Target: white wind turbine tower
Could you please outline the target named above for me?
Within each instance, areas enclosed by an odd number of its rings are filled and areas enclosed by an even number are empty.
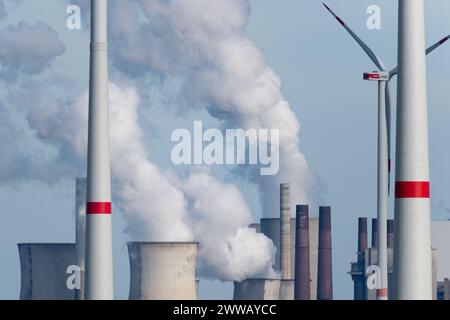
[[[347,31],[375,64],[379,71],[369,72],[364,73],[364,80],[374,81],[378,81],[378,158],[377,181],[377,208],[378,232],[377,255],[378,266],[380,267],[380,282],[376,294],[378,300],[387,300],[388,296],[387,246],[387,208],[388,196],[390,192],[391,152],[391,110],[389,82],[398,72],[397,67],[389,71],[381,59],[374,53],[372,49],[359,38],[346,24],[342,19],[338,16],[324,3],[325,7]],[[430,53],[448,40],[450,36],[447,36],[431,46],[426,50],[426,54]]]

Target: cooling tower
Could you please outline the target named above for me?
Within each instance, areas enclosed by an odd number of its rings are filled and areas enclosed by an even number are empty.
[[[319,233],[318,256],[318,264],[317,287],[317,300],[332,300],[333,298],[332,262],[332,245],[331,222],[331,207],[319,207]]]
[[[197,299],[196,279],[195,274],[197,249],[199,243],[183,242],[164,243],[148,242],[129,242],[128,246],[130,265],[130,285],[129,300],[193,300]]]
[[[21,270],[21,279],[20,300],[74,300],[76,296],[75,290],[68,289],[68,281],[71,274],[67,273],[68,267],[78,264],[75,244],[37,244],[18,244]]]
[[[296,205],[296,216],[295,259],[295,269],[294,300],[310,300],[310,295],[311,291],[310,286],[311,281],[310,278],[310,268],[309,245],[309,213],[307,205]]]
[[[430,194],[429,171],[428,138],[427,93],[425,43],[424,0],[399,0],[398,54],[397,119],[395,205],[394,274],[394,300],[432,300],[432,268],[430,224]]]
[[[76,201],[75,205],[76,219],[76,242],[77,264],[80,269],[80,278],[81,288],[76,290],[76,294],[77,300],[84,300],[84,282],[85,260],[85,247],[86,225],[86,190],[87,182],[86,178],[76,178]]]
[[[280,184],[280,260],[281,278],[285,280],[293,278],[292,267],[292,256],[291,233],[291,229],[290,194],[290,184]]]
[[[86,248],[85,271],[85,299],[94,300],[113,300],[113,270],[111,216],[111,191],[109,133],[108,84],[107,16],[107,0],[91,0],[91,33],[89,109],[88,140],[87,198],[86,213]]]

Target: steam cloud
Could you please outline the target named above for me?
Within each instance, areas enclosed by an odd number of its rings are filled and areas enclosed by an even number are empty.
[[[244,30],[249,18],[250,6],[248,0],[170,0],[166,1],[150,0],[138,1],[113,1],[112,17],[113,55],[116,67],[125,73],[134,77],[156,72],[166,77],[182,79],[184,84],[179,103],[179,111],[187,112],[191,109],[206,108],[211,116],[220,120],[225,128],[280,129],[280,172],[273,177],[261,176],[255,166],[239,170],[238,173],[254,182],[259,188],[262,208],[266,217],[279,216],[279,183],[284,182],[291,182],[293,190],[292,197],[293,204],[305,203],[313,204],[319,200],[319,185],[316,177],[309,169],[306,159],[299,149],[300,124],[289,104],[284,98],[281,91],[281,79],[268,65],[263,54],[253,41],[245,36]]]
[[[265,216],[278,215],[279,183],[289,181],[293,186],[293,200],[297,203],[310,203],[317,199],[318,185],[299,148],[300,125],[288,102],[282,97],[280,78],[267,64],[262,53],[254,43],[243,34],[251,10],[247,0],[169,0],[111,1],[112,55],[115,68],[120,71],[122,80],[110,84],[112,166],[114,183],[114,196],[127,218],[129,232],[135,240],[157,240],[161,241],[194,240],[201,242],[199,266],[202,274],[224,280],[239,280],[259,274],[272,277],[271,262],[274,257],[274,247],[269,239],[247,227],[253,219],[242,195],[235,185],[221,183],[207,169],[191,172],[185,179],[162,171],[149,160],[142,142],[143,134],[138,122],[143,88],[131,85],[133,79],[146,77],[155,73],[163,77],[183,80],[183,89],[179,99],[179,111],[188,112],[194,108],[206,108],[211,116],[222,121],[224,128],[280,129],[280,173],[275,177],[261,177],[257,167],[237,171],[258,185]],[[0,124],[6,124],[0,127],[0,141],[11,144],[14,151],[7,158],[0,161],[0,175],[12,180],[16,177],[49,180],[81,171],[85,157],[87,132],[87,94],[73,100],[59,100],[38,92],[45,91],[37,82],[29,81],[26,85],[9,94],[0,105]],[[27,57],[17,60],[10,52],[0,53],[0,62],[12,72],[38,74],[50,67],[53,60],[64,52],[58,37],[53,37],[51,28],[43,24],[36,25],[34,30],[39,29],[48,49],[43,56],[30,53],[29,47],[13,41],[10,34],[21,34],[21,30],[32,26],[25,24],[1,31],[0,42],[8,40],[17,57]],[[31,87],[36,87],[32,102],[20,96]],[[18,136],[16,142],[8,140],[14,130]],[[40,46],[29,38],[24,38],[25,43]]]

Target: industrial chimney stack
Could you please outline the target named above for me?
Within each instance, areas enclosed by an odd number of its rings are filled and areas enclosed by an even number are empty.
[[[394,245],[394,221],[393,219],[389,219],[387,222],[387,248],[389,249],[393,249]]]
[[[317,300],[333,300],[332,274],[332,245],[331,222],[331,207],[319,207],[319,233],[318,256],[318,271]]]
[[[291,258],[292,250],[291,237],[290,222],[291,218],[290,207],[290,184],[286,183],[280,185],[280,231],[281,235],[280,240],[280,263],[281,275],[282,279],[292,279],[292,256]]]
[[[359,217],[361,218],[358,218],[358,252],[365,252],[368,246],[367,239],[368,239],[367,232],[367,218],[363,217]]]
[[[112,240],[111,227],[111,199],[109,145],[108,83],[107,20],[107,0],[91,0],[91,38],[90,71],[89,117],[88,134],[88,163],[87,186],[86,223],[86,249],[85,272],[85,299],[94,300],[113,300]]]
[[[310,291],[310,266],[309,225],[309,214],[308,205],[296,205],[296,231],[295,254],[295,274],[294,297],[295,300],[311,300]]]
[[[374,218],[372,220],[372,224],[371,241],[371,247],[373,248],[377,248],[378,246],[378,219]]]
[[[401,300],[432,300],[432,280],[430,218],[430,198],[428,140],[427,97],[425,48],[424,0],[399,0],[398,57],[398,65],[399,69],[398,82],[396,163],[395,205],[394,274],[394,299]]]

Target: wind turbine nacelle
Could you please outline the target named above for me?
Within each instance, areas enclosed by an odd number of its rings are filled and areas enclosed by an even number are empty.
[[[363,74],[363,78],[364,80],[373,81],[388,81],[389,79],[389,73],[387,72],[379,71],[375,71],[373,72],[367,72]]]

